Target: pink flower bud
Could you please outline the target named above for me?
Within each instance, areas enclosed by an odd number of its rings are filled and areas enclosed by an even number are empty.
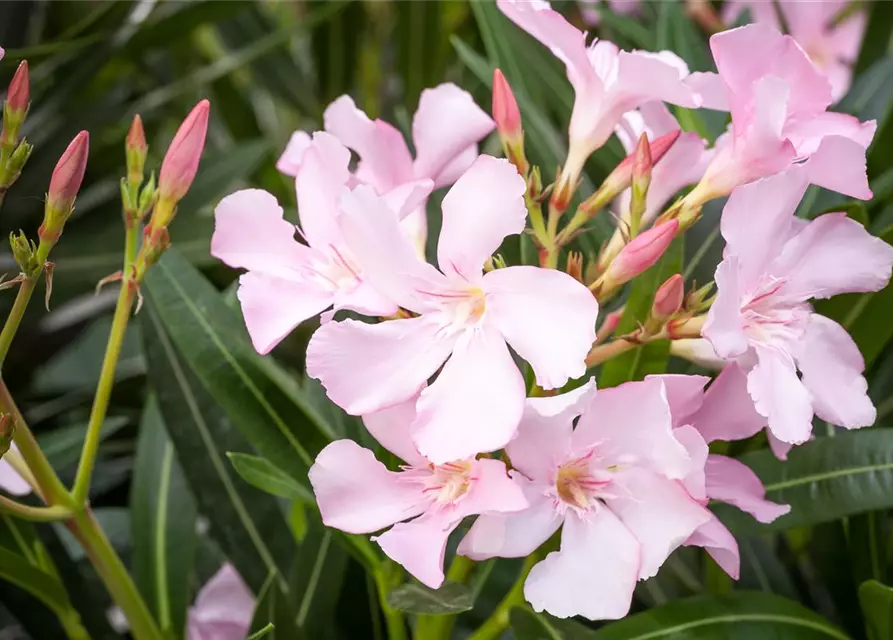
[[[608,189],[612,193],[618,194],[630,185],[633,177],[633,168],[639,150],[638,146],[636,150],[617,165],[617,166],[605,180],[602,189]],[[651,142],[648,150],[650,154],[651,166],[656,165],[673,145],[681,134],[681,130],[676,130],[660,137]]]
[[[48,191],[47,204],[48,208],[66,215],[70,212],[81,186],[85,173],[89,151],[89,132],[81,131],[71,142],[58,162],[52,175]]]
[[[492,92],[492,107],[493,117],[500,135],[503,139],[510,139],[517,138],[522,132],[521,115],[513,93],[501,70],[497,68],[494,72]]]
[[[179,201],[188,191],[196,175],[204,146],[208,125],[210,106],[209,100],[202,100],[193,109],[181,125],[169,147],[162,163],[159,178],[159,198],[173,202]]]
[[[675,274],[669,278],[660,286],[655,295],[650,316],[656,320],[664,321],[678,312],[682,305],[684,297],[684,277],[680,274]]]
[[[125,141],[125,149],[127,169],[127,179],[128,183],[136,188],[142,183],[144,167],[148,151],[148,147],[141,119],[137,113],[133,120]]]
[[[651,149],[647,136],[644,132],[639,139],[633,157],[632,174],[631,179],[634,185],[646,181],[650,182],[653,163]],[[674,142],[678,136],[679,131],[675,132]]]
[[[625,309],[622,307],[607,314],[601,325],[597,330],[596,339],[597,342],[601,342],[613,335],[621,320]]]
[[[148,149],[141,117],[138,113],[134,117],[126,138],[125,145],[127,150],[146,153]]]
[[[29,70],[27,61],[22,61],[19,65],[9,85],[7,96],[7,107],[12,113],[19,114],[24,114],[28,107],[30,99]]]
[[[672,220],[666,223],[652,228],[639,235],[623,248],[610,264],[604,277],[606,282],[610,282],[612,286],[617,286],[630,280],[654,265],[663,254],[674,238],[678,230],[679,224],[677,220]]]

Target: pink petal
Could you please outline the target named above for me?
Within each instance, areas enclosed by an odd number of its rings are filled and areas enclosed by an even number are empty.
[[[412,575],[423,584],[433,589],[439,588],[444,580],[443,565],[448,537],[461,521],[452,518],[447,512],[432,511],[413,521],[406,523],[399,523],[373,540],[377,542],[389,557],[401,565]]]
[[[762,482],[751,469],[739,461],[720,455],[709,455],[706,467],[707,491],[710,498],[731,504],[751,514],[761,523],[769,523],[790,511],[790,506],[778,504],[764,499],[765,489]]]
[[[702,335],[710,342],[718,356],[725,358],[734,358],[747,352],[749,345],[744,329],[741,307],[743,299],[742,286],[739,282],[739,257],[730,254],[717,267],[714,278],[717,286],[717,295],[708,313],[707,319],[702,330]]]
[[[731,441],[749,438],[767,426],[767,419],[756,411],[753,400],[747,391],[747,376],[738,364],[731,363],[720,373],[707,390],[702,404],[698,411],[689,417],[689,423],[697,429],[708,443],[718,440]]]
[[[809,117],[788,122],[785,126],[784,135],[791,140],[800,156],[805,157],[815,153],[824,139],[830,136],[847,138],[864,149],[868,148],[872,141],[877,127],[876,121],[861,122],[858,118],[847,114],[832,112],[823,112]],[[864,165],[864,160],[860,160],[857,165]]]
[[[568,380],[583,376],[586,371],[585,359],[595,339],[595,328],[598,304],[591,292],[577,280],[560,271],[529,266],[516,266],[493,270],[484,276],[483,287],[486,293],[488,321],[493,323],[516,352],[533,367],[538,385],[544,389],[561,388]]]
[[[553,499],[544,494],[544,486],[534,484],[522,477],[516,479],[527,498],[529,506],[522,511],[512,513],[480,515],[460,543],[457,553],[479,562],[494,557],[514,558],[527,556],[548,540],[562,523],[563,519],[554,509]]]
[[[455,338],[442,335],[440,325],[435,318],[423,317],[393,320],[372,325],[353,320],[326,323],[315,332],[308,345],[306,357],[307,374],[321,381],[330,399],[352,415],[364,415],[404,401],[415,395],[426,380],[437,371],[452,350]]]
[[[247,329],[255,350],[261,354],[267,354],[300,324],[306,320],[317,315],[333,304],[334,294],[313,280],[288,280],[252,271],[241,275],[239,282],[238,297]]]
[[[785,442],[793,444],[801,444],[807,440],[811,434],[813,409],[810,395],[799,378],[791,356],[777,349],[771,348],[756,348],[758,362],[748,375],[748,391],[753,399],[757,412],[768,418],[768,427],[776,437]]]
[[[654,576],[671,552],[680,546],[701,526],[711,518],[711,513],[697,502],[677,483],[655,473],[639,468],[631,468],[616,474],[618,486],[615,497],[607,501],[610,509],[615,513],[641,544],[641,563],[639,578],[644,579]]]
[[[691,497],[700,503],[705,504],[707,499],[705,465],[709,452],[709,448],[703,437],[695,428],[689,425],[684,425],[674,429],[674,436],[685,448],[691,460],[691,467],[688,475],[681,480],[682,485]]]
[[[433,181],[426,179],[421,179],[402,184],[382,195],[382,199],[390,209],[397,213],[398,219],[404,220],[411,214],[421,208],[423,217],[426,203],[434,187]]]
[[[640,565],[640,545],[632,534],[608,508],[602,508],[582,519],[570,510],[564,522],[560,551],[549,553],[545,559],[533,567],[525,583],[524,596],[536,612],[545,611],[561,619],[580,615],[591,620],[622,618],[628,613]]]
[[[518,469],[528,477],[534,480],[550,483],[554,480],[554,473],[557,466],[565,462],[571,453],[571,435],[574,421],[591,401],[596,389],[594,379],[574,390],[563,394],[549,397],[528,398],[516,436],[506,447],[506,452],[511,460],[513,468]]]
[[[362,418],[367,429],[378,442],[386,449],[412,466],[421,467],[427,466],[428,462],[417,450],[411,436],[411,427],[416,417],[416,408],[417,396],[412,396],[407,400],[373,413],[366,414]]]
[[[341,288],[336,290],[334,294],[334,310],[347,309],[368,316],[389,317],[395,315],[399,310],[398,306],[375,289],[368,283],[358,279],[352,288]]]
[[[766,434],[770,449],[777,459],[785,461],[788,457],[789,452],[793,447],[793,445],[789,443],[783,442],[773,435],[771,431],[767,431]]]
[[[343,242],[337,223],[340,202],[342,194],[347,192],[347,185],[350,175],[348,167],[350,160],[350,152],[333,136],[324,132],[314,134],[313,141],[304,153],[302,165],[296,176],[296,190],[299,216],[303,233],[310,246],[322,250],[330,246],[339,246]]]
[[[468,169],[473,163],[479,155],[478,146],[474,144],[465,149],[455,156],[451,162],[435,177],[435,188],[441,188],[455,183]]]
[[[784,246],[783,250],[771,267],[772,274],[787,279],[779,294],[796,301],[812,298],[827,298],[844,292],[866,292],[877,291],[886,286],[889,281],[893,264],[893,248],[883,240],[872,235],[860,224],[843,213],[824,214],[808,224]]]
[[[708,72],[693,72],[685,79],[685,83],[699,96],[702,108],[723,111],[730,111],[731,107],[729,102],[730,98],[729,91],[719,74]]]
[[[769,24],[779,30],[782,29],[773,2],[766,2],[762,0],[728,0],[723,4],[721,16],[724,22],[731,25],[737,21],[739,15],[743,13],[745,9],[750,9],[751,12],[752,22],[756,22]]]
[[[222,200],[215,209],[215,230],[211,240],[211,254],[232,267],[254,270],[288,279],[305,270],[311,258],[310,249],[295,240],[295,226],[284,219],[282,210],[274,196],[263,190],[249,189],[235,192]]]
[[[436,180],[450,164],[465,151],[489,134],[495,127],[495,123],[474,101],[471,94],[450,83],[444,83],[434,88],[424,90],[421,94],[418,107],[413,120],[413,138],[416,151],[413,172],[416,177]]]
[[[733,191],[724,208],[721,219],[721,233],[727,244],[727,252],[737,256],[743,286],[748,287],[767,271],[768,265],[777,257],[790,234],[795,211],[808,186],[805,171],[796,167],[789,170],[738,188]]]
[[[673,436],[673,423],[664,385],[661,380],[654,378],[638,382],[627,382],[617,387],[598,390],[580,419],[572,436],[573,451],[581,455],[596,444],[598,457],[608,465],[616,464],[626,466],[632,463],[649,468],[674,478],[683,478],[689,472],[691,461],[685,448]]]
[[[831,135],[823,138],[818,148],[811,156],[805,165],[809,175],[809,182],[857,199],[868,200],[872,198],[873,194],[868,184],[866,169],[865,148],[856,142],[843,136]]]
[[[232,565],[226,563],[201,588],[194,604],[189,610],[190,626],[203,627],[225,625],[233,635],[223,636],[219,635],[213,636],[215,640],[241,640],[247,632],[251,623],[255,606],[254,596]]]
[[[372,452],[361,447],[353,441],[344,439],[332,442],[319,453],[309,472],[309,479],[313,488],[323,521],[326,525],[349,533],[370,533],[424,512],[428,504],[421,485],[404,481],[400,473],[388,471],[386,467],[376,459]]]
[[[865,364],[858,347],[844,328],[837,323],[821,315],[813,314],[810,318],[797,360],[798,367],[802,374],[802,382],[810,393],[815,412],[823,420],[850,429],[871,426],[876,420],[877,412],[867,393],[868,385],[864,377]]]
[[[660,375],[647,375],[645,380],[660,379],[664,385],[673,420],[674,428],[686,424],[690,424],[689,418],[700,408],[704,400],[704,388],[710,380],[708,376],[673,374],[664,374]]]
[[[504,461],[487,458],[480,458],[473,463],[473,467],[471,472],[472,482],[467,494],[457,505],[459,513],[466,515],[521,512],[529,506],[528,501],[520,485],[509,478]]]
[[[496,332],[482,326],[461,334],[450,358],[433,384],[423,391],[417,405],[418,416],[414,426],[414,440],[420,452],[433,463],[440,464],[469,457],[481,452],[495,451],[505,446],[515,434],[522,414],[526,392],[523,377],[513,361],[503,338]]]
[[[633,102],[635,107],[649,100],[660,100],[685,107],[694,108],[699,106],[697,95],[682,81],[689,73],[684,61],[667,51],[656,53],[641,51],[628,52],[620,50],[618,60],[617,83],[611,90],[621,94],[624,102]]]
[[[709,521],[697,529],[685,543],[685,546],[696,546],[704,548],[723,570],[733,579],[738,580],[740,571],[740,558],[738,545],[734,537],[722,523],[713,515]]]
[[[442,201],[443,220],[438,247],[438,262],[443,273],[456,273],[472,282],[478,281],[485,261],[495,252],[506,236],[521,233],[525,227],[527,212],[523,197],[526,190],[525,181],[507,160],[483,155],[478,158],[449,191]]]
[[[311,138],[309,134],[303,131],[295,131],[291,136],[284,151],[277,162],[276,166],[277,170],[286,175],[292,177],[296,177],[301,165],[304,153],[311,143]]]

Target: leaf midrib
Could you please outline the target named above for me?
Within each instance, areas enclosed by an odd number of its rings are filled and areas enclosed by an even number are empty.
[[[856,467],[844,469],[839,469],[822,473],[813,474],[765,485],[766,492],[769,493],[812,483],[825,481],[843,477],[852,476],[876,472],[893,470],[893,461],[881,464]]]
[[[837,630],[821,623],[796,617],[773,614],[732,614],[706,619],[697,620],[635,636],[630,636],[625,640],[651,640],[668,636],[677,633],[701,627],[719,624],[730,624],[742,622],[763,622],[783,624],[808,628],[821,632],[832,638],[839,640],[851,640],[848,636]]]

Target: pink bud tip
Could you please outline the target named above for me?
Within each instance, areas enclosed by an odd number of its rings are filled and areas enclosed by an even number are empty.
[[[89,152],[89,132],[81,131],[71,142],[57,164],[52,175],[48,192],[48,205],[58,210],[65,211],[70,210],[79,191],[85,174]]]
[[[679,227],[678,219],[670,221],[652,228],[635,237],[630,243],[625,246],[611,263],[606,276],[616,284],[626,282],[653,266],[666,250],[676,235]]]
[[[632,169],[632,176],[633,180],[645,177],[650,177],[653,164],[651,149],[647,136],[644,132],[640,137],[635,151]],[[675,132],[677,136],[679,132]]]
[[[492,96],[492,106],[493,118],[501,135],[505,138],[514,138],[520,135],[522,131],[521,117],[519,109],[511,88],[500,69],[494,70]]]
[[[127,150],[137,151],[144,154],[148,148],[141,118],[139,114],[135,115],[125,141]]]
[[[675,274],[669,278],[660,286],[655,295],[652,310],[652,316],[662,319],[666,319],[678,312],[682,305],[684,297],[684,277],[680,274]]]
[[[610,186],[612,191],[618,193],[627,187],[631,182],[636,158],[639,152],[639,145],[636,150],[619,163],[605,181],[605,184]],[[648,149],[652,166],[656,165],[669,150],[681,134],[681,130],[676,130],[660,137],[651,142]],[[642,145],[642,137],[638,144]]]
[[[193,109],[181,125],[169,147],[162,163],[159,178],[159,197],[172,201],[179,201],[187,193],[196,175],[204,146],[208,125],[210,106],[209,100],[202,100]]]
[[[7,104],[10,110],[14,112],[23,112],[27,109],[30,99],[30,90],[28,65],[27,61],[22,61],[19,65],[8,88],[7,100]]]

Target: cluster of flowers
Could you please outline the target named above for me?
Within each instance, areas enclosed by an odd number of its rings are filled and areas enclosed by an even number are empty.
[[[703,546],[733,578],[740,564],[735,539],[706,506],[711,499],[728,502],[769,523],[789,509],[768,501],[758,476],[740,462],[707,452],[710,441],[748,438],[768,425],[770,442],[779,456],[810,438],[813,414],[849,429],[875,422],[858,349],[842,327],[814,312],[808,301],[847,292],[880,290],[890,279],[893,249],[840,212],[806,222],[794,212],[810,183],[859,198],[870,198],[864,159],[876,125],[830,111],[832,86],[794,39],[763,23],[719,33],[710,39],[718,73],[691,73],[673,53],[625,52],[605,40],[592,42],[544,2],[498,1],[503,14],[550,49],[565,64],[576,98],[570,123],[568,159],[551,192],[555,223],[568,204],[586,159],[615,132],[632,154],[596,193],[612,195],[619,228],[598,259],[593,281],[549,267],[507,266],[493,255],[507,236],[523,233],[528,215],[543,255],[556,252],[558,234],[532,219],[544,196],[524,158],[518,109],[500,73],[494,84],[494,122],[460,89],[449,83],[423,92],[412,126],[415,158],[398,130],[386,122],[370,119],[345,96],[326,109],[324,132],[295,133],[278,167],[295,178],[301,226],[290,224],[272,194],[250,189],[227,196],[217,208],[212,254],[242,270],[238,295],[255,349],[266,354],[302,321],[323,314],[307,350],[307,374],[321,382],[333,402],[362,420],[380,445],[405,463],[394,471],[352,440],[334,441],[321,452],[309,474],[325,524],[356,535],[384,531],[374,538],[386,554],[431,588],[441,586],[447,538],[467,516],[478,516],[457,549],[471,559],[530,556],[561,528],[560,546],[531,568],[523,593],[534,608],[562,616],[613,619],[627,614],[636,581],[652,576],[679,545]],[[717,377],[663,375],[604,389],[582,380],[606,331],[595,332],[599,300],[654,263],[674,237],[696,222],[705,201],[730,194],[720,225],[727,249],[716,273],[717,296],[694,311],[682,309],[681,276],[672,277],[655,298],[661,324],[651,334],[674,339],[670,319],[680,320],[727,365]],[[664,103],[731,111],[731,126],[711,149],[694,133],[682,133]],[[432,190],[445,186],[436,268],[424,260],[426,202]],[[497,126],[511,161],[478,154],[476,145]],[[524,378],[508,347],[535,373],[535,397],[529,397]],[[597,213],[584,202],[568,225],[580,225]],[[377,318],[379,322],[332,318],[340,310]],[[687,185],[697,186],[664,210],[671,196]],[[361,159],[352,171],[351,151]]]

